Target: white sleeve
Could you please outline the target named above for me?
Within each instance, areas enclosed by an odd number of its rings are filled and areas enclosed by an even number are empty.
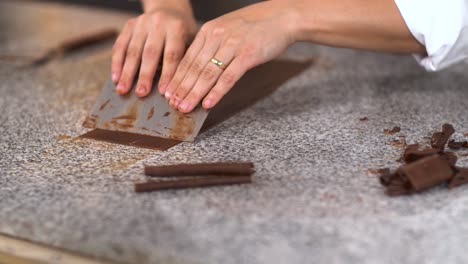
[[[422,44],[426,47],[427,56],[414,55],[419,62],[427,71],[436,71],[447,67],[468,58],[468,0],[394,0],[401,14],[413,36]]]

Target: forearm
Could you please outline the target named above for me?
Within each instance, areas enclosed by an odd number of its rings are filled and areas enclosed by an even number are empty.
[[[295,34],[297,41],[308,41],[320,44],[342,47],[402,53],[414,53],[425,54],[425,48],[412,35],[408,29],[398,9],[393,0],[376,0],[372,1],[364,0],[330,0],[326,1],[316,0],[297,0],[292,3]]]
[[[191,0],[141,0],[144,12],[149,12],[155,9],[163,7],[168,8],[166,7],[174,8],[180,11],[187,12],[191,14],[192,14],[192,7],[190,1]]]

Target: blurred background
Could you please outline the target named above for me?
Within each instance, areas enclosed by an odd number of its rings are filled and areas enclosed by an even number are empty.
[[[192,3],[195,13],[197,19],[203,21],[212,19],[221,15],[227,12],[232,11],[252,3],[259,2],[255,0],[208,0],[193,0]],[[140,2],[139,0],[48,0],[46,1],[60,2],[83,5],[92,6],[103,8],[116,9],[135,12],[136,13],[142,12]],[[176,0],[167,0],[170,1],[178,1]]]

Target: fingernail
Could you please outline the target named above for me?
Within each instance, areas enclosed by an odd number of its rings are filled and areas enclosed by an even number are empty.
[[[169,99],[170,98],[172,94],[168,91],[166,91],[165,94],[166,99]]]
[[[159,83],[158,87],[161,94],[165,94],[166,90],[166,86],[168,85],[164,82],[160,82],[162,83]]]
[[[122,93],[124,89],[124,86],[122,84],[118,84],[116,88],[116,90],[118,93]]]
[[[214,107],[212,106],[213,102],[211,99],[207,99],[205,100],[204,100],[203,104],[204,108],[208,109]]]
[[[177,98],[173,98],[172,100],[172,104],[174,108],[177,108],[180,102],[181,101]]]
[[[146,88],[143,86],[139,86],[137,89],[137,93],[142,94],[144,94],[146,92]]]
[[[188,111],[190,106],[189,103],[184,101],[184,102],[181,103],[179,107],[182,111]]]
[[[118,80],[118,77],[116,73],[113,73],[112,76],[112,80],[115,84]]]

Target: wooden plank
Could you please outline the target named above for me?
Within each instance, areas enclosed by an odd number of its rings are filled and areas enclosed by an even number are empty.
[[[0,264],[9,264],[13,263],[20,264],[44,264],[48,263],[59,264],[108,264],[111,262],[107,262],[69,252],[61,249],[16,238],[6,235],[0,234]]]

